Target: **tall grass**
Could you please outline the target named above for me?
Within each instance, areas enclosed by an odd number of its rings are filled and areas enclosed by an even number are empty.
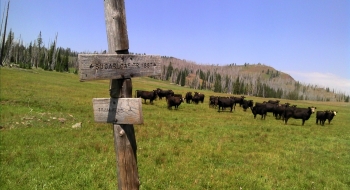
[[[302,127],[301,120],[290,119],[287,126],[280,120],[274,119],[270,113],[265,120],[255,119],[250,111],[245,112],[238,106],[233,113],[227,112],[218,113],[216,109],[208,107],[208,97],[212,95],[224,95],[206,91],[197,90],[206,95],[205,104],[181,104],[178,110],[168,110],[165,100],[157,100],[152,104],[143,104],[144,125],[135,125],[139,174],[141,183],[140,189],[321,189],[350,189],[350,119],[348,103],[280,100],[303,107],[316,106],[318,110],[334,109],[338,112],[331,124],[323,126],[315,125],[315,114]],[[78,75],[45,71],[35,69],[29,70],[1,68],[1,103],[0,140],[1,164],[0,189],[117,189],[116,162],[111,124],[98,124],[93,121],[92,98],[109,97],[109,81],[101,81],[79,82]],[[165,81],[160,81],[148,78],[132,78],[133,89],[153,90],[157,88],[170,89],[182,94],[194,90],[170,84]],[[247,97],[257,102],[263,102],[265,98]],[[82,121],[82,127],[77,129],[71,126]]]

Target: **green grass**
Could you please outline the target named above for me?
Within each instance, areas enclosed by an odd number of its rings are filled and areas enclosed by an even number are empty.
[[[331,124],[323,126],[315,125],[315,114],[301,127],[301,120],[290,119],[287,126],[280,120],[276,120],[269,114],[265,120],[255,119],[250,111],[245,112],[238,106],[233,113],[227,112],[218,113],[216,109],[208,107],[208,97],[212,95],[225,95],[211,92],[198,90],[206,95],[205,104],[181,104],[178,110],[168,110],[165,100],[157,100],[152,104],[143,104],[144,125],[134,125],[137,144],[138,169],[141,183],[140,189],[314,189],[350,189],[350,126],[349,103],[280,100],[303,107],[316,106],[318,110],[334,109],[338,112]],[[78,75],[45,71],[35,69],[29,70],[1,68],[0,72],[1,82],[0,158],[1,162],[0,175],[0,189],[117,189],[116,162],[113,140],[113,132],[111,124],[98,124],[93,121],[92,98],[100,98],[109,97],[109,81],[101,81],[79,82]],[[138,89],[151,90],[158,88],[171,89],[184,95],[188,91],[194,90],[148,78],[133,78],[133,91]],[[253,97],[247,97],[258,103],[268,99]],[[82,128],[75,129],[71,126],[82,121]]]

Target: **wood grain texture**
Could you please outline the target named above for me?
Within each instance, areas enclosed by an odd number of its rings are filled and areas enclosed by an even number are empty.
[[[135,77],[150,76],[157,76],[161,75],[161,57],[156,55],[141,55],[119,54],[79,54],[78,57],[79,67],[80,81],[91,80],[114,79],[119,79]]]
[[[107,35],[108,43],[108,52],[111,53],[115,53],[118,51],[123,50],[127,50],[129,49],[129,45],[127,29],[126,17],[125,4],[124,0],[104,0],[104,5],[105,19]]]
[[[137,162],[137,147],[135,133],[133,124],[123,124],[119,125],[115,123],[113,125],[113,133],[115,146],[118,181],[118,189],[128,190],[139,189],[140,184],[138,175]],[[129,45],[126,24],[125,4],[123,0],[104,0],[104,5],[108,46],[108,53],[112,54],[114,53],[121,54],[128,54]],[[109,71],[105,79],[111,79],[110,88],[110,94],[111,98],[132,98],[132,88],[131,77],[136,76],[137,70],[132,72],[125,72],[129,69],[122,69],[123,73],[116,72],[117,68],[122,68],[126,66],[130,68],[128,63],[123,62],[117,65],[118,62],[113,63],[108,60],[107,65],[101,65],[95,58],[95,68],[91,70],[96,74],[94,74],[92,80],[98,79],[99,74],[104,77],[103,72],[99,73],[99,71]],[[131,61],[131,59],[120,58],[122,61],[127,60]],[[90,69],[94,67],[94,65],[87,64]],[[126,135],[120,135],[123,130]],[[134,66],[138,64],[131,64]],[[88,74],[84,75],[88,77]],[[129,55],[122,55],[127,56]]]
[[[141,99],[137,98],[117,98],[119,99],[111,98],[93,98],[93,107],[95,122],[109,123],[124,124],[143,124],[142,106]]]
[[[114,124],[113,126],[115,150],[117,152],[117,156],[118,180],[118,190],[132,190],[139,189],[140,183],[138,175],[137,163],[136,150],[137,149],[136,144],[131,143],[136,141],[134,133],[134,128],[129,125],[122,125]]]

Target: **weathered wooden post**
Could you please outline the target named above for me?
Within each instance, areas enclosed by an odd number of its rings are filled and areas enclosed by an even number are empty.
[[[137,146],[133,124],[142,124],[143,122],[141,103],[141,99],[137,98],[132,98],[132,86],[131,77],[146,76],[157,76],[161,74],[161,65],[160,56],[132,55],[128,54],[129,45],[127,32],[124,0],[104,0],[105,18],[107,31],[108,47],[108,54],[78,54],[80,81],[104,79],[111,79],[110,84],[110,98],[93,98],[94,117],[96,122],[102,122],[113,123],[113,129],[115,150],[117,158],[118,189],[139,189],[140,184],[139,180],[137,164]]]
[[[140,185],[137,167],[137,145],[134,130],[134,126],[131,124],[118,125],[116,121],[113,125],[114,144],[116,156],[118,183],[118,189],[139,189],[139,185]],[[113,54],[113,53],[122,54],[128,54],[129,44],[127,32],[126,17],[124,0],[104,0],[104,6],[108,45],[108,53]],[[130,76],[123,76],[123,79],[112,79],[110,82],[110,94],[111,98],[132,98],[132,85]]]

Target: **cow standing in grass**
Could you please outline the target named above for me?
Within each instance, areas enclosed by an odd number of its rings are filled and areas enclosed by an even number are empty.
[[[195,92],[192,98],[192,102],[193,102],[197,104],[200,102],[203,103],[204,101],[205,95],[201,93]]]
[[[316,123],[317,125],[319,120],[320,122],[321,126],[323,121],[323,126],[326,121],[327,120],[328,120],[328,124],[330,124],[330,123],[334,117],[335,115],[336,117],[337,111],[332,110],[329,110],[325,111],[317,111],[316,114]]]
[[[220,97],[216,96],[210,96],[209,99],[209,107],[211,107],[216,108],[218,104],[218,98]]]
[[[136,90],[136,98],[140,98],[144,99],[145,104],[146,104],[146,100],[149,99],[151,104],[153,104],[153,99],[154,101],[157,97],[157,92],[156,90],[150,91],[144,91]]]
[[[219,113],[221,108],[222,110],[227,107],[228,107],[232,108],[230,110],[231,113],[234,108],[235,110],[235,100],[233,98],[227,97],[219,97],[218,100],[218,111]]]
[[[265,120],[267,112],[266,109],[266,105],[264,104],[260,104],[262,105],[257,105],[251,108],[251,110],[254,116],[254,119],[256,119],[256,115],[258,114],[261,115],[261,119],[264,119]]]
[[[242,106],[244,111],[245,111],[249,108],[252,108],[254,103],[253,100],[243,100],[243,106]]]
[[[235,101],[235,107],[237,102],[238,104],[239,102],[240,108],[243,104],[243,101],[245,97],[246,96],[243,96],[239,97],[232,97]]]
[[[276,119],[281,119],[283,116],[284,112],[287,107],[289,107],[290,104],[288,103],[284,103],[286,104],[280,104],[276,105],[275,109],[274,107],[274,111],[273,113]]]
[[[325,122],[330,116],[330,115],[333,113],[329,110],[325,111],[317,111],[316,114],[316,122],[317,126],[319,121],[321,126],[322,125],[323,126]]]
[[[290,107],[286,108],[283,117],[284,115],[284,123],[287,124],[289,118],[300,119],[302,119],[302,125],[304,125],[305,121],[309,119],[311,115],[311,114],[315,112],[316,107],[300,108],[299,108]]]
[[[193,92],[187,92],[185,96],[186,103],[190,104],[192,100],[192,96],[193,98],[192,93]]]
[[[175,108],[176,109],[178,109],[179,106],[183,101],[182,97],[176,96],[168,96],[167,99],[168,109],[172,109],[173,105]]]
[[[331,113],[329,115],[327,119],[329,124],[330,124],[330,123],[334,117],[335,115],[336,117],[337,111],[331,110],[330,111]]]
[[[163,90],[159,88],[156,89],[158,96],[160,101],[163,97],[167,98],[169,95],[173,96],[174,94],[175,93],[171,90]]]

